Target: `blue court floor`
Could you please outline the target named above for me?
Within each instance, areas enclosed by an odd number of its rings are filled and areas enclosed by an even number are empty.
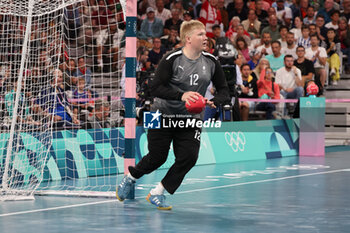
[[[172,211],[161,211],[156,209],[144,199],[147,193],[162,177],[166,171],[158,171],[139,180],[136,192],[136,199],[121,203],[114,199],[98,198],[79,198],[38,196],[35,201],[0,202],[0,233],[43,233],[58,232],[62,233],[85,232],[253,232],[276,232],[280,233],[295,232],[309,233],[307,232],[350,232],[350,152],[328,152],[325,158],[301,157],[290,157],[277,159],[214,165],[200,166],[195,167],[188,175],[177,193],[166,200],[174,206]]]

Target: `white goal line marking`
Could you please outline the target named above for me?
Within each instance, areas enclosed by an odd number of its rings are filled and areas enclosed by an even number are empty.
[[[346,169],[342,169],[322,172],[304,174],[300,175],[282,177],[255,181],[226,185],[192,190],[186,191],[182,191],[175,193],[178,194],[185,194],[189,193],[206,191],[231,187],[240,186],[251,184],[263,183],[267,182],[284,180],[310,176],[328,174],[342,172],[346,171],[350,171],[350,168]],[[91,202],[72,205],[68,205],[57,207],[53,207],[49,208],[32,210],[15,212],[12,213],[0,214],[0,217],[14,216],[17,215],[33,213],[43,212],[47,211],[65,209],[79,207],[94,205],[116,202],[119,200],[114,199],[112,200],[108,200],[95,202]],[[139,199],[147,197],[145,196],[139,196],[141,197],[137,197],[134,199]]]

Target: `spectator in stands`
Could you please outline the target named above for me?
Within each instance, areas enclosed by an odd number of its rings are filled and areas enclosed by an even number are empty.
[[[78,67],[74,75],[76,77],[83,77],[85,79],[85,83],[87,88],[90,88],[91,84],[91,77],[92,73],[90,69],[86,65],[85,58],[83,57],[79,57],[78,60]]]
[[[339,21],[339,24],[338,35],[341,45],[341,52],[347,56],[347,63],[343,65],[345,65],[345,72],[348,73],[350,72],[350,31],[349,27],[347,23],[348,21],[345,17],[341,17]],[[349,4],[350,2],[350,0],[349,0]]]
[[[46,75],[53,70],[52,60],[49,55],[48,53],[49,52],[44,49],[42,49],[41,51],[40,49],[38,62],[39,63],[34,65],[40,68],[41,75],[42,74],[44,76]]]
[[[241,67],[244,63],[244,58],[242,54],[238,52],[237,57],[234,62],[236,66],[236,71],[237,75],[236,73],[237,80],[236,84],[240,86],[242,85],[241,68]]]
[[[67,66],[65,70],[65,74],[69,77],[70,81],[70,84],[74,86],[78,85],[77,84],[77,78],[76,73],[77,75],[77,70],[76,63],[74,59],[69,59],[67,65]]]
[[[331,21],[324,26],[328,29],[331,28],[332,28],[336,30],[338,30],[338,25],[339,21],[340,13],[338,10],[334,10],[331,15]]]
[[[148,7],[152,7],[150,3],[151,1],[146,0],[142,0],[137,2],[138,6],[137,12],[139,16],[141,16],[147,13],[146,12],[146,11]]]
[[[79,34],[80,29],[81,25],[81,19],[78,7],[77,7],[73,4],[69,5],[64,9],[65,32],[66,38],[69,40],[74,40]]]
[[[57,127],[69,126],[73,123],[79,125],[80,121],[75,117],[72,111],[66,95],[64,91],[63,74],[58,68],[53,73],[53,78],[50,86],[43,89],[36,100],[34,106],[34,112],[40,115],[45,116],[46,119],[52,118],[53,122],[55,123]]]
[[[108,128],[113,127],[109,119],[110,114],[111,110],[110,105],[107,101],[100,99],[99,99],[95,101],[95,102],[93,114],[90,118],[89,116],[86,124],[86,128],[89,129],[95,129]]]
[[[286,99],[298,99],[303,96],[303,85],[301,71],[295,66],[294,65],[294,60],[292,56],[287,54],[284,58],[284,67],[281,68],[276,71],[276,78],[275,82],[279,85],[280,89],[280,94]]]
[[[248,19],[243,21],[242,20],[242,24],[245,30],[249,33],[252,38],[256,38],[260,37],[259,31],[260,33],[260,28],[261,22],[258,20],[254,10],[250,9],[248,15]]]
[[[309,60],[305,58],[305,48],[302,46],[297,46],[296,50],[297,58],[298,59],[294,60],[294,66],[301,70],[302,80],[304,84],[307,81],[312,79],[315,73],[315,71],[313,63]]]
[[[317,15],[316,20],[316,28],[317,34],[320,40],[323,41],[325,40],[327,32],[327,28],[325,26],[325,20],[323,15]]]
[[[350,19],[350,0],[343,0],[342,3],[343,9],[343,13],[342,11],[341,16],[346,18],[348,22]]]
[[[262,38],[260,44],[256,49],[262,56],[264,56],[272,54],[271,41],[271,37],[269,32],[265,32],[263,33],[262,34]]]
[[[108,22],[109,18],[113,18],[113,12],[112,12],[108,9],[104,0],[98,0],[98,9],[92,13],[91,17],[92,21],[92,24],[94,31],[106,29],[108,25]]]
[[[34,120],[32,116],[31,102],[29,99],[27,95],[26,95],[22,92],[20,92],[19,103],[17,112],[19,113],[17,116],[17,120],[16,118],[17,123],[31,125],[37,126],[41,125],[41,123],[37,121]],[[18,79],[14,78],[11,82],[11,90],[5,94],[4,100],[7,113],[10,118],[13,118],[13,111],[15,106],[16,96],[17,87],[18,83]],[[22,88],[24,87],[25,83],[24,84],[24,79],[22,79]]]
[[[274,74],[271,68],[263,66],[262,69],[259,79],[257,82],[258,94],[259,98],[266,99],[280,99],[280,92],[278,84],[277,84],[273,81],[274,77]],[[276,109],[276,108],[275,104],[268,102],[260,102],[260,103],[256,105],[256,110],[262,111],[266,111],[266,119],[273,119],[275,118],[274,113]]]
[[[279,39],[280,38],[279,27],[277,23],[278,22],[277,19],[276,15],[273,15],[269,16],[269,26],[265,27],[262,31],[262,34],[266,32],[270,33],[270,34],[272,41],[275,41]]]
[[[322,8],[318,11],[318,15],[323,15],[325,20],[325,22],[326,24],[330,22],[331,20],[331,15],[335,9],[334,8],[334,0],[325,0],[324,3],[324,7]]]
[[[235,16],[239,17],[242,20],[246,20],[248,15],[248,9],[243,0],[234,0],[233,2],[229,3],[227,7],[227,11],[229,12],[229,20],[230,20]]]
[[[158,64],[160,60],[166,52],[165,47],[164,49],[161,45],[161,41],[160,38],[153,38],[153,48],[150,52],[149,50],[148,60],[154,68],[157,68]]]
[[[320,42],[318,36],[316,35],[311,35],[310,40],[311,47],[306,49],[306,52],[305,57],[313,62],[316,73],[315,80],[318,85],[320,88],[320,92],[321,96],[323,94],[323,90],[326,78],[326,72],[325,67],[327,60],[327,54],[326,50],[322,47],[319,47]]]
[[[183,21],[180,18],[180,11],[177,9],[173,9],[171,10],[172,16],[170,19],[166,20],[164,27],[164,35],[169,35],[170,32],[168,31],[170,30],[171,26],[176,26],[177,30],[178,28],[178,34],[181,25]]]
[[[238,96],[241,98],[257,98],[258,96],[257,81],[251,74],[251,70],[249,65],[244,63],[241,67],[242,81],[243,83],[241,87],[241,94]],[[248,119],[249,114],[249,110],[253,110],[255,106],[254,102],[252,101],[241,101],[240,104],[241,121],[247,121]]]
[[[286,2],[283,0],[277,0],[276,3],[276,15],[279,20],[283,22],[281,23],[289,28],[291,25],[292,17],[293,19],[292,11],[289,7],[285,6],[284,2]]]
[[[310,41],[310,37],[309,26],[307,25],[303,25],[302,28],[302,37],[299,38],[297,42],[298,47],[300,45],[304,47],[305,48],[309,48],[311,46]]]
[[[259,61],[261,58],[261,53],[256,50],[252,50],[251,52],[250,50],[250,56],[251,60],[249,62],[248,60],[248,65],[249,65],[251,70],[254,70],[257,65],[258,65]]]
[[[286,46],[282,47],[282,53],[286,55],[292,55],[294,59],[296,59],[298,58],[296,52],[297,45],[295,43],[294,33],[290,32],[288,32],[286,36]]]
[[[184,21],[189,21],[193,19],[193,17],[189,11],[184,11],[183,16]]]
[[[222,22],[221,14],[217,7],[218,0],[210,0],[203,3],[200,13],[200,17],[197,19],[200,21],[205,25],[207,34],[207,37],[213,38],[212,27],[217,24],[218,25],[220,25]]]
[[[222,37],[222,33],[221,28],[220,26],[216,24],[216,26],[215,24],[212,28],[213,36],[214,37],[209,39],[211,39],[215,42],[218,38]]]
[[[138,38],[149,41],[153,38],[156,37],[160,38],[162,36],[163,32],[163,24],[161,19],[155,17],[155,12],[153,8],[152,7],[148,7],[146,11],[147,17],[142,22],[140,30],[138,33]]]
[[[109,72],[117,70],[118,58],[118,52],[120,51],[121,43],[124,34],[122,30],[118,29],[118,24],[114,18],[109,20],[108,28],[102,30],[98,33],[96,37],[97,53],[97,63],[100,70],[104,72]]]
[[[229,24],[229,15],[227,10],[226,9],[225,4],[225,0],[218,0],[217,8],[220,12],[223,26],[223,30],[226,31],[228,30]]]
[[[29,82],[31,87],[31,92],[33,96],[38,96],[41,91],[42,87],[42,74],[40,73],[40,69],[37,67],[32,67],[30,74],[31,75],[27,77],[26,82]],[[4,82],[4,79],[7,79],[7,76],[3,76],[1,77],[0,78],[0,82]]]
[[[299,9],[295,9],[297,10],[295,11],[293,10],[292,9],[293,13],[294,18],[295,17],[297,16],[301,18],[302,19],[306,17],[307,13],[307,9],[310,4],[311,6],[311,4],[310,0],[300,0],[299,7]],[[297,11],[298,11],[299,12],[295,12]]]
[[[262,0],[257,0],[255,4],[255,12],[257,17],[260,22],[261,22],[267,18],[268,16],[267,10],[263,9],[263,4],[266,3]]]
[[[233,34],[237,32],[237,27],[240,23],[240,19],[236,16],[232,18],[229,24],[229,29],[226,31],[225,36],[229,38],[233,37],[234,36]]]
[[[339,54],[341,54],[341,46],[339,41],[337,37],[335,29],[331,28],[329,28],[327,33],[327,37],[325,41],[325,48],[327,52],[328,57],[327,61],[329,65],[330,73],[329,72],[330,80],[332,85],[337,85],[337,82],[340,78],[340,59]]]
[[[183,19],[183,15],[185,11],[184,7],[183,2],[182,0],[174,0],[172,4],[171,3],[171,8],[169,9],[178,9],[179,11],[179,16],[182,21]]]
[[[295,17],[294,20],[294,27],[290,30],[289,31],[293,33],[294,33],[295,40],[296,40],[301,37],[302,37],[302,33],[301,30],[303,23],[302,25],[302,21],[300,17]]]
[[[209,38],[207,38],[207,42],[205,47],[203,51],[207,52],[211,54],[215,53],[214,52],[214,45],[215,41],[213,39]]]
[[[315,24],[316,22],[316,15],[314,6],[310,5],[311,6],[308,6],[307,10],[307,14],[305,18],[303,19],[303,23],[307,25],[311,24]]]
[[[236,50],[243,55],[244,61],[244,63],[248,63],[246,62],[250,61],[250,57],[249,52],[248,45],[244,38],[242,37],[238,37],[236,41]]]
[[[156,0],[156,6],[155,17],[158,18],[162,20],[163,25],[165,25],[165,21],[171,18],[172,16],[171,11],[168,9],[164,8],[164,1],[162,0]]]
[[[242,38],[247,42],[245,43],[250,44],[251,41],[249,33],[246,32],[242,24],[239,24],[236,29],[236,33],[235,31],[230,38],[229,36],[229,38],[232,42],[235,46],[236,44],[237,37],[238,38]]]
[[[277,17],[276,14],[276,9],[272,7],[270,7],[267,9],[268,17],[261,21],[261,28],[260,26],[261,32],[266,26],[267,28],[270,24],[269,19],[269,17],[273,15]],[[278,19],[277,18],[277,23],[278,25],[282,25],[282,22]]]
[[[83,21],[81,22],[85,25],[83,26],[87,26],[91,27],[92,25],[92,20],[91,15],[92,17],[93,12],[98,11],[98,8],[96,0],[87,0],[82,2],[81,10],[82,16],[83,14],[82,19]]]
[[[169,35],[164,35],[166,36],[161,37],[161,42],[166,51],[171,51],[176,45],[180,43],[180,39],[178,35],[178,28],[177,30],[176,26],[172,25],[170,28],[170,32]]]
[[[90,92],[87,90],[86,89],[86,83],[84,77],[79,77],[78,82],[77,88],[73,91],[72,95],[73,99],[72,103],[73,107],[73,113],[76,118],[81,120],[86,121],[85,117],[82,117],[82,111],[87,111],[89,106],[89,102],[90,102],[92,97]]]
[[[317,28],[316,24],[309,24],[309,29],[310,35],[313,34],[317,34]]]
[[[202,4],[200,0],[192,0],[189,2],[189,6],[188,11],[193,15],[193,19],[197,19],[199,16]]]
[[[284,57],[285,55],[281,53],[281,43],[278,41],[273,41],[271,44],[271,46],[273,54],[265,56],[267,57],[265,58],[269,61],[271,69],[275,72],[284,66]]]
[[[277,40],[280,41],[281,45],[282,48],[287,46],[286,37],[288,32],[288,28],[284,25],[282,25],[281,27],[280,25],[279,31],[280,35],[280,39]]]
[[[255,68],[252,73],[252,76],[257,79],[259,79],[261,72],[264,68],[269,67],[270,67],[269,61],[265,58],[261,58],[258,64]]]
[[[94,46],[95,41],[94,34],[93,35],[93,30],[90,28],[84,28],[82,36],[85,39],[77,40],[77,44],[78,46],[83,48],[84,54],[87,55],[92,56],[90,55],[94,54],[94,50],[95,44]],[[80,53],[79,55],[81,55]]]

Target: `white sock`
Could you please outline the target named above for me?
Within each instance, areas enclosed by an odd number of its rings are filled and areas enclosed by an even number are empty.
[[[155,188],[150,191],[151,195],[163,195],[165,190],[161,182],[159,182],[159,183]]]
[[[134,181],[138,180],[135,178],[129,173],[130,174],[126,175]]]

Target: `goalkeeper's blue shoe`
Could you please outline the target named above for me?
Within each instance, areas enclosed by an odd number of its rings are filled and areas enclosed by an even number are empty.
[[[134,186],[135,181],[131,179],[131,178],[126,175],[125,175],[122,180],[120,184],[118,186],[116,192],[116,196],[119,201],[124,201],[130,192],[132,188],[133,184]]]
[[[167,204],[166,205],[165,199],[166,199],[165,195],[151,195],[150,192],[146,198],[146,200],[157,207],[158,209],[163,210],[171,210],[172,208],[173,207]]]

